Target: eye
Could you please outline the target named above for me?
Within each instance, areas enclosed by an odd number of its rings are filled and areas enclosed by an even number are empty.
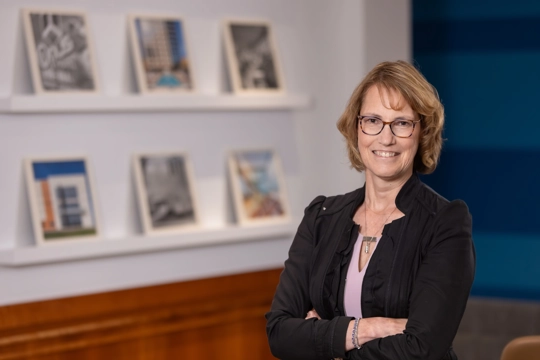
[[[412,123],[413,124],[410,120],[397,120],[393,122],[393,126],[396,127],[403,128],[407,128],[412,127]]]
[[[363,117],[363,122],[368,125],[379,124],[380,124],[382,120],[378,118],[372,117],[365,117],[364,119]]]

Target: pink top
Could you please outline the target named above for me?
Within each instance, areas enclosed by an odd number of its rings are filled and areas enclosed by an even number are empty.
[[[362,318],[361,301],[361,293],[364,276],[372,256],[371,256],[366,264],[360,272],[358,271],[358,267],[360,255],[360,251],[363,251],[365,246],[362,241],[363,234],[359,234],[359,235],[354,246],[352,257],[348,269],[345,286],[344,295],[344,306],[346,315],[358,318]],[[377,237],[377,242],[370,242],[370,253],[373,254],[378,244],[381,237]]]

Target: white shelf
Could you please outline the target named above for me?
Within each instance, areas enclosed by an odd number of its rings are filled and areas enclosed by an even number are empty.
[[[206,95],[185,93],[187,94],[141,95],[108,96],[89,94],[49,95],[17,95],[0,98],[0,113],[58,113],[81,112],[146,112],[173,111],[207,111],[240,110],[287,110],[307,108],[312,104],[309,96],[300,94],[235,95],[229,94]]]
[[[292,237],[297,228],[291,223],[243,227],[235,226],[196,230],[174,234],[150,236],[135,236],[123,239],[73,242],[52,244],[38,247],[24,247],[0,250],[0,265],[12,267],[69,261],[83,259],[116,256],[139,253],[144,253],[162,251],[173,249],[196,247],[229,243],[288,237]]]

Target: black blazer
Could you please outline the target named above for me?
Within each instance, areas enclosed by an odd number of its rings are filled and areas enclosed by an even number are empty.
[[[404,333],[367,342],[359,349],[345,353],[345,336],[351,317],[345,316],[343,301],[345,279],[359,227],[351,219],[364,200],[365,187],[344,195],[325,198],[319,195],[308,207],[290,249],[270,311],[266,314],[268,339],[273,355],[281,359],[328,359],[338,357],[350,359],[409,359],[436,360],[457,359],[451,346],[466,306],[475,271],[475,254],[471,235],[472,221],[466,204],[460,200],[449,202],[420,181],[414,173],[400,191],[396,199],[396,207],[406,215],[384,226],[381,239],[368,265],[363,283],[361,304],[363,317],[409,318]],[[314,307],[323,320],[305,320],[306,313]]]

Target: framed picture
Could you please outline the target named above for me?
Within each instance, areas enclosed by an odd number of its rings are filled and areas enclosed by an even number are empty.
[[[155,154],[137,154],[133,156],[138,201],[144,233],[149,234],[181,231],[198,227],[199,221],[197,203],[194,188],[194,181],[192,165],[186,153],[157,153]]]
[[[22,9],[27,50],[31,70],[33,86],[36,93],[93,93],[99,90],[94,54],[88,21],[85,12],[58,10]]]
[[[224,36],[230,80],[234,92],[243,94],[254,93],[263,93],[267,92],[274,93],[284,91],[284,82],[276,47],[272,34],[270,23],[263,21],[237,21],[229,20],[224,22]]]
[[[100,232],[99,218],[96,207],[95,187],[93,184],[91,170],[85,157],[65,158],[25,159],[25,172],[35,238],[39,245],[57,243],[62,243],[69,240],[94,240],[99,238]]]
[[[132,54],[136,68],[137,80],[140,92],[145,93],[189,91],[194,89],[192,70],[186,38],[184,21],[178,17],[147,15],[130,15],[129,20]]]
[[[267,149],[260,150],[241,150],[231,152],[228,158],[230,181],[233,193],[235,213],[240,225],[246,225],[279,222],[285,222],[290,220],[290,214],[281,163],[279,158],[274,151]]]

